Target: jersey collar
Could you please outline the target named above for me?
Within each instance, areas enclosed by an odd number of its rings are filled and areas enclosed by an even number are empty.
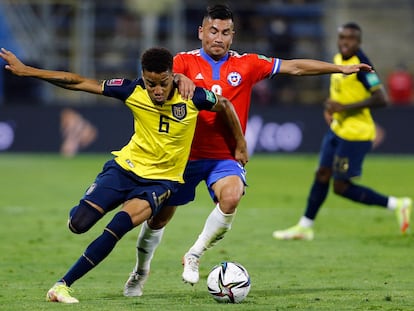
[[[210,63],[216,64],[221,63],[222,63],[228,60],[229,56],[229,52],[226,53],[222,58],[217,61],[215,60],[205,52],[203,48],[201,48],[200,51],[201,56]]]

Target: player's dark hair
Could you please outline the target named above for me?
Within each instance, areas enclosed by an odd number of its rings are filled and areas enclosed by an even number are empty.
[[[141,63],[142,69],[149,72],[160,73],[167,71],[172,71],[173,65],[173,57],[170,51],[165,48],[159,47],[155,47],[149,49],[144,52],[141,58]]]
[[[348,22],[344,24],[340,27],[342,28],[353,29],[359,31],[362,35],[362,30],[360,26],[357,23],[353,22]]]
[[[223,20],[231,19],[233,22],[233,13],[230,8],[230,7],[224,4],[217,4],[213,6],[208,6],[204,16],[204,18],[218,19]]]

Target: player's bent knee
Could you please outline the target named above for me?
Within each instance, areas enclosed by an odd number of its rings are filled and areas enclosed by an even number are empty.
[[[73,233],[80,234],[87,232],[97,221],[103,217],[103,214],[96,209],[87,202],[85,200],[81,200],[79,205],[75,207],[71,210],[70,217],[68,224],[69,228]]]
[[[232,196],[234,197],[230,197],[222,198],[219,202],[219,207],[220,211],[224,214],[234,214],[240,201],[240,197]]]
[[[164,228],[172,218],[173,217],[176,210],[177,206],[167,206],[160,210],[161,211],[155,215],[148,219],[147,224],[151,230],[158,230]]]
[[[333,190],[335,194],[340,196],[344,196],[344,194],[348,189],[350,185],[351,184],[347,181],[337,180],[335,180],[333,186]]]
[[[154,230],[158,230],[161,229],[166,226],[169,221],[169,219],[159,219],[152,217],[147,222],[148,225],[150,229]]]

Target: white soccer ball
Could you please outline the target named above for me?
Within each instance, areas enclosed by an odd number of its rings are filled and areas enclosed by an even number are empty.
[[[251,287],[250,278],[248,272],[241,264],[234,262],[223,262],[219,265],[214,266],[208,275],[207,282],[208,290],[215,300],[219,302],[232,303],[238,303],[244,300],[248,294]]]

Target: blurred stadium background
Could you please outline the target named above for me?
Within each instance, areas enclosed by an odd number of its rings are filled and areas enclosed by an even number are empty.
[[[199,48],[197,30],[206,7],[220,1],[163,0],[127,0],[109,1],[87,0],[1,0],[0,5],[0,45],[15,52],[26,63],[49,69],[73,71],[83,75],[100,79],[119,77],[135,78],[139,73],[139,57],[143,50],[151,46],[164,46],[175,52]],[[389,76],[397,66],[403,65],[412,74],[414,70],[414,2],[410,0],[304,0],[254,1],[223,1],[231,6],[236,16],[236,34],[232,49],[242,52],[254,52],[282,58],[311,58],[330,61],[336,50],[336,28],[344,22],[355,21],[363,27],[363,48],[371,59],[385,85]],[[0,152],[61,152],[69,156],[82,152],[106,152],[122,146],[131,133],[132,123],[127,109],[114,100],[57,88],[40,81],[14,77],[1,68],[0,73]],[[329,76],[291,78],[283,76],[257,84],[253,96],[248,135],[251,152],[318,152],[321,137],[326,128],[321,115],[321,104],[328,93]],[[406,134],[414,131],[413,119],[414,113],[412,101],[373,113],[382,129],[383,140],[375,150],[381,153],[414,153],[414,144],[407,144]]]

